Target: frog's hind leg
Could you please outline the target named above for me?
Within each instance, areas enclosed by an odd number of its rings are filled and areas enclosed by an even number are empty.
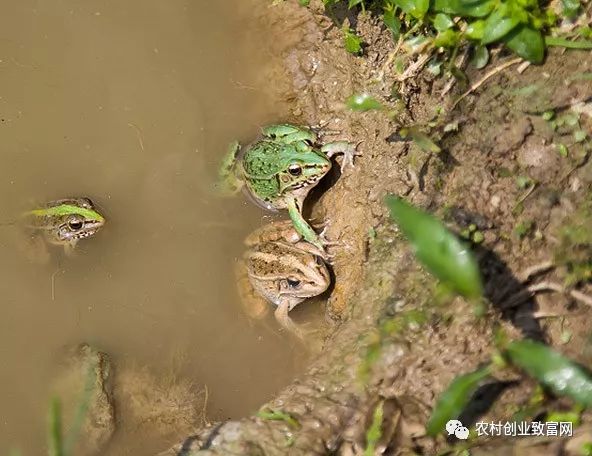
[[[241,148],[237,140],[230,144],[226,153],[220,165],[217,188],[219,194],[223,196],[230,196],[234,195],[240,191],[243,185],[243,181],[237,177],[237,168],[239,160],[238,156]]]

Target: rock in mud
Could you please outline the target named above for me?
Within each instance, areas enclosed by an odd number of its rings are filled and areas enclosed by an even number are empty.
[[[56,380],[53,389],[60,399],[63,411],[64,435],[67,442],[70,431],[75,432],[77,416],[86,408],[86,413],[80,426],[80,431],[72,454],[87,456],[101,454],[114,433],[115,427],[115,416],[111,381],[112,373],[112,367],[109,359],[106,354],[101,352],[87,344],[82,344],[74,348],[68,350],[61,366],[61,371]]]

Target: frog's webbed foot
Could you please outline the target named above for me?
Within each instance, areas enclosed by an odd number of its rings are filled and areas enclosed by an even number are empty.
[[[322,146],[321,151],[329,158],[337,154],[343,154],[342,161],[340,167],[342,173],[347,166],[354,168],[354,156],[362,156],[361,152],[357,152],[357,148],[362,141],[355,144],[344,141],[335,141]]]
[[[230,144],[226,153],[220,165],[218,176],[218,180],[215,186],[216,193],[217,193],[221,196],[233,196],[241,190],[243,186],[243,181],[237,176],[238,156],[240,149],[239,142],[235,141]]]

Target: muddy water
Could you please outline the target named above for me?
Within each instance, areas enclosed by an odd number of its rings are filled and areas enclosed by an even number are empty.
[[[251,324],[240,311],[232,275],[233,260],[240,254],[242,238],[262,221],[262,213],[240,197],[223,201],[211,194],[212,175],[227,143],[234,138],[249,138],[262,123],[279,118],[278,103],[267,92],[262,70],[276,64],[265,51],[266,31],[247,15],[255,0],[185,1],[129,0],[125,2],[60,0],[53,2],[23,1],[6,3],[0,19],[0,219],[9,221],[31,203],[69,196],[88,195],[108,217],[108,225],[93,239],[81,242],[76,259],[53,258],[49,265],[32,265],[15,247],[14,227],[0,226],[0,290],[2,314],[0,318],[0,455],[16,447],[29,456],[44,453],[49,374],[63,346],[86,341],[109,353],[118,363],[148,366],[156,373],[183,375],[209,387],[208,417],[212,419],[235,417],[253,410],[292,377],[303,364],[299,351],[287,337]],[[125,449],[125,437],[117,439]],[[260,0],[259,9],[270,3]]]

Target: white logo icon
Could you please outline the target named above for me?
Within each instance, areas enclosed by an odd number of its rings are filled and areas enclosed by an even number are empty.
[[[458,439],[465,440],[469,437],[469,429],[463,426],[459,420],[449,420],[446,424],[445,428],[449,435],[454,434]]]

